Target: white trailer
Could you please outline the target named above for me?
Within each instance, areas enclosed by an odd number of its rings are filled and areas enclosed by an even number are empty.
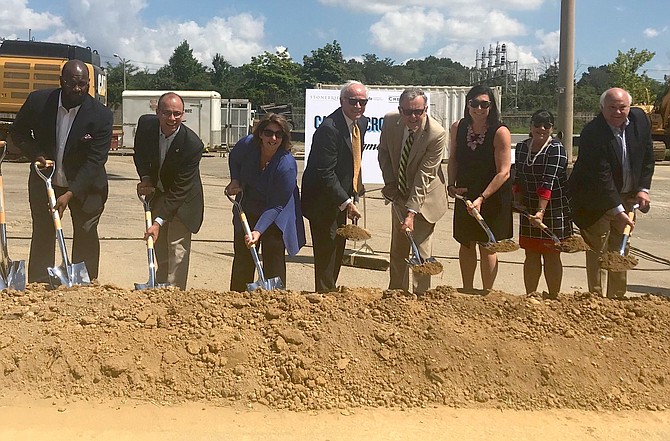
[[[243,137],[249,134],[253,123],[253,115],[249,99],[229,99],[223,98],[221,101],[221,130],[222,134],[221,138],[222,144],[230,149]]]
[[[219,93],[215,91],[170,91],[179,94],[184,101],[185,109],[185,114],[182,120],[184,124],[198,134],[203,142],[206,150],[214,150],[221,147],[221,98]],[[123,148],[133,148],[135,132],[139,117],[145,114],[155,114],[159,97],[169,91],[150,90],[125,90],[122,94],[123,122]]]

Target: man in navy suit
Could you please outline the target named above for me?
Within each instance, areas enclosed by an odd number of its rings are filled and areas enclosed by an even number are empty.
[[[589,292],[603,294],[601,281],[602,273],[599,258],[604,245],[608,241],[606,251],[618,252],[623,239],[622,233],[626,225],[634,226],[634,222],[627,215],[633,204],[638,203],[642,212],[649,210],[650,198],[649,193],[654,167],[653,149],[649,122],[641,109],[631,108],[632,98],[626,90],[619,88],[611,88],[604,92],[600,99],[601,112],[596,118],[587,124],[581,132],[579,154],[569,181],[569,186],[572,198],[573,220],[580,227],[582,235],[591,248],[586,254],[586,266]],[[626,291],[626,272],[608,271],[606,296],[612,298],[624,298]]]
[[[199,167],[203,149],[203,144],[198,135],[182,123],[184,112],[184,101],[177,93],[167,92],[159,98],[156,115],[144,115],[139,118],[134,143],[134,160],[137,172],[140,178],[137,188],[139,194],[151,196],[151,204],[154,221],[144,237],[152,236],[155,243],[155,250],[158,266],[156,277],[158,283],[170,283],[185,290],[187,283],[191,244],[191,235],[198,232],[202,224],[204,215],[204,199]]]
[[[336,235],[336,229],[346,223],[347,218],[356,219],[361,216],[356,204],[363,191],[360,172],[361,151],[355,152],[352,146],[354,135],[359,135],[359,148],[364,145],[364,138],[368,120],[363,114],[368,98],[366,86],[356,81],[348,81],[340,91],[340,107],[323,121],[314,134],[308,161],[302,180],[302,212],[309,221],[313,244],[315,267],[315,288],[317,292],[326,292],[335,290],[345,246],[345,238]],[[360,166],[355,170],[355,163]]]
[[[46,189],[44,183],[34,170],[32,163],[37,162],[44,168],[49,160],[55,161],[53,184],[57,199],[56,206],[61,216],[66,208],[70,209],[73,225],[72,262],[85,262],[91,280],[98,278],[100,247],[97,228],[108,194],[108,183],[105,167],[111,142],[112,128],[112,112],[88,94],[90,84],[88,67],[81,60],[69,60],[63,67],[60,78],[60,88],[39,90],[31,93],[20,110],[11,128],[11,136],[18,147],[31,161],[28,189],[33,224],[28,273],[28,282],[49,282],[47,268],[54,266],[55,252],[54,247],[55,231],[49,208]]]

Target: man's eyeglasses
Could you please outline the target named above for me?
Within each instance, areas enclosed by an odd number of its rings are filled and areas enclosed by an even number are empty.
[[[172,116],[175,118],[179,118],[183,116],[184,112],[182,111],[173,111],[161,109],[159,109],[159,113],[166,118]]]
[[[420,109],[404,109],[400,107],[399,108],[402,114],[408,117],[414,115],[412,116],[418,117],[422,116],[426,110],[426,108]]]
[[[89,85],[89,81],[77,81],[63,80],[63,85],[66,87],[70,89],[74,89],[77,87],[81,90],[83,90],[88,89]]]
[[[481,101],[473,99],[468,101],[468,106],[474,109],[476,108],[487,109],[491,106],[491,102],[489,101]]]
[[[553,126],[553,124],[549,122],[543,122],[545,123],[538,122],[534,122],[533,125],[534,127],[540,129],[538,128],[551,129]]]
[[[264,129],[261,134],[265,137],[270,138],[274,135],[277,139],[282,139],[284,136],[284,132],[280,130],[279,131],[275,131],[268,129]]]
[[[358,104],[362,107],[363,107],[367,104],[369,100],[367,99],[347,98],[348,103],[352,106],[354,106],[357,104]]]

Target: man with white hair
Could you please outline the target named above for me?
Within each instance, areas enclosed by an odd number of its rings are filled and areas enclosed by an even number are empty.
[[[610,88],[601,95],[600,102],[601,112],[585,126],[580,135],[579,154],[569,181],[572,200],[573,219],[591,249],[586,252],[586,266],[589,292],[603,295],[601,280],[603,271],[599,259],[601,251],[618,252],[623,239],[622,234],[626,225],[634,226],[634,220],[629,219],[627,213],[636,202],[642,212],[646,212],[650,206],[649,192],[654,168],[653,149],[649,122],[643,110],[631,107],[632,97],[626,90],[619,88]],[[626,291],[626,272],[608,271],[606,296],[612,298],[624,298]],[[604,251],[605,241],[609,243]]]

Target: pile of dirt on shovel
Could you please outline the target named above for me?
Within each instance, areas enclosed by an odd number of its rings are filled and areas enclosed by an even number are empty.
[[[568,408],[589,409],[640,409],[665,410],[670,404],[670,301],[653,295],[621,301],[597,298],[585,293],[563,294],[555,301],[494,291],[485,296],[460,294],[450,287],[439,287],[418,298],[391,291],[357,288],[326,295],[289,292],[230,293],[201,290],[174,290],[132,291],[105,285],[50,291],[33,284],[24,292],[2,292],[0,301],[0,388],[41,397],[53,397],[71,401],[128,397],[162,403],[197,401],[226,405],[264,406],[300,411],[335,408],[448,406],[524,409]]]

